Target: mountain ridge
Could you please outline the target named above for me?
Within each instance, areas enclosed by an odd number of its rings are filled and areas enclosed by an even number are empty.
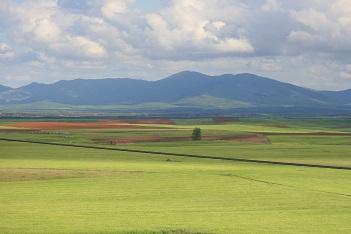
[[[11,88],[7,86],[1,85],[0,83],[0,92],[10,90]]]
[[[225,74],[216,76],[212,76],[192,71],[183,71],[153,82],[139,79],[122,78],[88,79],[63,80],[50,84],[42,84],[34,82],[28,85],[13,89],[5,86],[0,86],[0,104],[20,104],[45,101],[74,105],[99,105],[122,104],[131,105],[156,102],[161,103],[187,103],[192,100],[197,103],[201,102],[201,97],[206,97],[202,106],[206,106],[206,101],[213,100],[213,104],[217,102],[222,103],[226,101],[229,103],[243,103],[247,106],[283,106],[346,105],[351,104],[351,89],[340,91],[320,91],[302,87],[269,78],[247,73],[235,74]]]

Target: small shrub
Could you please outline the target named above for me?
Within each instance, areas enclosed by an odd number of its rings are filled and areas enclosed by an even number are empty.
[[[201,140],[202,138],[202,133],[200,128],[194,128],[192,134],[192,140],[197,141]]]

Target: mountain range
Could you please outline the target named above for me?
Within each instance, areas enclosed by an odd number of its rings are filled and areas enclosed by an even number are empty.
[[[0,92],[6,91],[11,89],[11,88],[6,86],[0,85]]]
[[[26,86],[15,88],[11,88],[0,85],[0,104],[22,104],[38,102],[51,102],[74,105],[137,105],[149,103],[158,103],[171,104],[177,106],[216,107],[223,108],[277,106],[342,106],[346,107],[351,104],[351,90],[337,91],[322,91],[314,90],[247,73],[234,75],[230,74],[226,74],[217,76],[211,76],[196,72],[184,71],[160,80],[154,81],[139,80],[126,78],[106,79],[86,79],[64,80],[51,84],[32,83]]]

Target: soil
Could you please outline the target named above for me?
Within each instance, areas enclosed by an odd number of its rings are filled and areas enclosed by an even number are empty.
[[[4,181],[8,182],[15,181],[41,180],[62,179],[68,178],[91,177],[106,176],[127,175],[133,173],[141,173],[141,171],[111,171],[89,170],[78,170],[62,169],[40,168],[13,168],[9,169],[0,169],[0,181]]]
[[[152,127],[133,125],[129,123],[122,122],[116,121],[101,121],[97,122],[20,122],[9,125],[9,126],[19,128],[31,129],[48,130],[55,130],[76,129],[139,129],[152,128],[154,129],[156,127]]]
[[[121,144],[143,143],[152,142],[166,142],[187,141],[191,141],[191,137],[186,137],[182,136],[178,137],[172,137],[150,136],[130,136],[132,137],[109,138],[103,138],[95,139],[96,143],[101,143],[114,145]],[[226,135],[220,136],[216,135],[214,136],[204,136],[202,139],[206,141],[215,141],[222,140],[231,141],[244,142],[260,144],[269,144],[270,142],[269,138],[262,134],[255,134],[253,135]]]

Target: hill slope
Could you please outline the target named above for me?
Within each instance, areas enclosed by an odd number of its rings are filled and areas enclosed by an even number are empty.
[[[68,81],[61,81],[51,84],[43,84],[35,83],[15,89],[0,89],[0,103],[10,104],[39,102],[43,101],[77,105],[100,105],[123,104],[166,103],[170,103],[188,106],[199,106],[204,107],[208,103],[212,103],[212,107],[218,103],[223,106],[227,107],[266,106],[304,106],[327,105],[343,105],[351,103],[351,90],[347,90],[338,92],[328,91],[318,91],[304,88],[251,74],[239,74],[235,75],[227,74],[219,76],[209,76],[201,73],[184,71],[173,75],[161,80],[155,81],[150,81],[130,79],[104,79],[88,80],[80,79]],[[203,104],[200,100],[204,100]]]
[[[0,92],[6,91],[11,89],[11,88],[6,86],[0,85]]]

